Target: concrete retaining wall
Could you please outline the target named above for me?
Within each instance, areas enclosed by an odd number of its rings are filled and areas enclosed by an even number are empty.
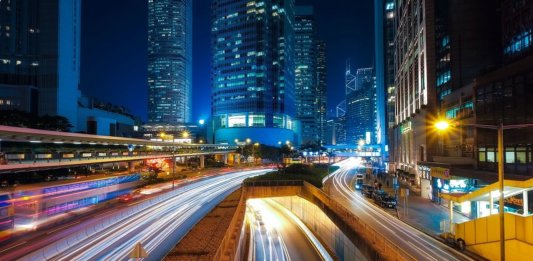
[[[242,197],[239,205],[242,209],[237,211],[216,256],[214,260],[245,260],[245,251],[236,252],[242,244],[246,234],[243,229],[246,204],[246,199],[251,198],[281,197],[298,196],[312,203],[322,210],[330,219],[350,240],[359,250],[361,254],[371,260],[416,260],[412,256],[397,246],[392,242],[369,226],[362,220],[355,216],[346,208],[332,199],[321,190],[305,182],[285,182],[267,181],[258,183],[248,183],[244,184]],[[350,252],[346,254],[350,257]],[[359,253],[354,253],[355,257]]]

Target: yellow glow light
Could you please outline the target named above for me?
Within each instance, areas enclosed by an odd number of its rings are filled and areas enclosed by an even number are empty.
[[[449,122],[448,122],[444,120],[440,120],[442,121],[438,121],[435,125],[435,129],[436,127],[437,129],[442,131],[448,129],[450,126]]]

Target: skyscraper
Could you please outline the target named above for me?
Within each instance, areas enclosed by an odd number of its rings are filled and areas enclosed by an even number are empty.
[[[347,94],[346,99],[346,134],[347,144],[358,144],[358,141],[363,140],[367,143],[376,143],[376,124],[377,120],[376,109],[376,89],[374,73],[372,68],[362,68],[357,70],[356,77],[356,88]]]
[[[148,123],[167,124],[187,123],[191,121],[192,85],[192,0],[148,0],[148,85],[149,89],[148,102]]]
[[[32,105],[40,115],[58,115],[66,117],[73,126],[73,130],[77,131],[77,103],[79,95],[80,65],[81,0],[62,1],[58,0],[20,0],[16,1],[0,1],[0,100],[18,103],[38,103]],[[3,93],[7,93],[7,89],[13,90],[30,88],[29,92],[15,91],[21,95],[14,100],[4,99]]]
[[[497,0],[472,0],[468,1],[452,0],[437,1],[433,0],[419,0],[404,2],[396,0],[392,7],[395,27],[395,101],[394,154],[395,167],[398,171],[415,175],[415,184],[420,186],[422,197],[436,199],[439,195],[439,188],[435,185],[438,173],[434,171],[436,166],[445,166],[450,176],[461,176],[471,172],[475,166],[474,153],[476,130],[467,125],[481,119],[480,114],[474,115],[474,99],[482,93],[475,94],[473,85],[483,83],[478,79],[474,81],[478,75],[497,64],[499,27],[497,23],[499,15]],[[447,118],[454,121],[459,126],[456,131],[438,134],[433,127],[435,120],[440,118]],[[493,108],[498,107],[492,104],[490,108],[490,114],[495,116]],[[410,25],[411,21],[417,21],[414,28]],[[464,166],[470,170],[461,171]],[[477,109],[478,114],[483,110]],[[502,96],[500,91],[497,95]]]
[[[294,85],[294,0],[267,0],[261,1],[231,0],[214,0],[212,6],[213,13],[212,36],[213,59],[212,64],[212,112],[215,143],[232,143],[249,139],[255,142],[276,145],[280,142],[294,141],[294,124],[295,108]]]
[[[326,138],[327,118],[327,64],[326,43],[318,39],[316,46],[316,59],[317,91],[316,97],[317,101],[317,120],[318,136],[321,142],[325,143]]]
[[[319,135],[318,122],[319,118],[318,113],[319,108],[318,99],[318,84],[316,34],[316,28],[312,6],[297,6],[295,10],[295,24],[294,28],[295,34],[295,87],[296,109],[296,117],[301,123],[301,143],[317,143],[320,139]]]
[[[376,42],[375,55],[376,95],[376,112],[378,116],[377,127],[377,143],[382,144],[382,150],[385,158],[392,157],[385,148],[394,144],[389,142],[392,138],[392,129],[395,124],[394,120],[395,90],[394,80],[395,75],[394,68],[394,20],[395,0],[375,0],[374,5],[375,17],[374,15],[375,37],[375,44]]]

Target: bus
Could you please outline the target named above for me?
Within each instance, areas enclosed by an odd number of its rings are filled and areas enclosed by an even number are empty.
[[[14,225],[16,229],[32,230],[47,222],[49,218],[66,212],[97,204],[129,193],[140,185],[141,174],[131,174],[78,182],[56,185],[31,188],[16,191],[11,194],[12,206],[14,209]]]
[[[13,233],[14,227],[14,207],[12,202],[10,193],[0,193],[0,242],[10,238]]]

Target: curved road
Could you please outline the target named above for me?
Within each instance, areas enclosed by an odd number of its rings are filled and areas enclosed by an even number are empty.
[[[13,260],[23,255],[22,260],[127,260],[135,244],[140,242],[148,254],[147,260],[160,260],[200,219],[229,194],[239,187],[243,180],[248,177],[268,172],[270,170],[256,170],[232,173],[207,178],[160,195],[156,197],[134,203],[125,208],[114,209],[105,213],[99,218],[84,220],[66,228],[55,231],[23,247],[15,247],[9,251],[2,253],[2,259]],[[39,249],[35,250],[36,245]]]
[[[310,232],[301,221],[282,206],[270,199],[249,199],[247,202],[247,218],[250,222],[251,234],[250,241],[249,261],[254,260],[276,260],[280,261],[301,260],[310,261],[333,260],[317,239]]]
[[[356,193],[350,185],[355,177],[355,172],[350,170],[358,167],[354,160],[349,159],[336,165],[341,167],[329,177],[325,183],[326,192],[335,200],[343,205],[355,215],[360,218],[375,230],[383,235],[399,247],[405,250],[417,260],[430,260],[434,261],[441,260],[472,260],[471,258],[435,239],[401,221],[391,215],[379,207],[369,202],[358,193]]]

